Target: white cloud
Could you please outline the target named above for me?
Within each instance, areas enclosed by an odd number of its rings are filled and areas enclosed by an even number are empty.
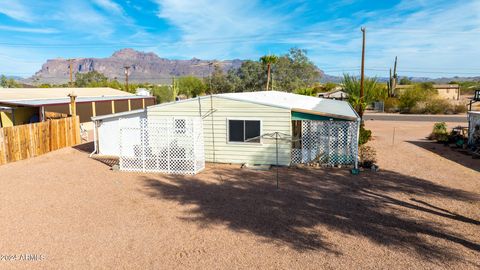
[[[354,14],[349,18],[338,21],[329,21],[312,25],[307,29],[321,33],[318,37],[319,42],[313,42],[308,36],[300,37],[296,44],[310,50],[312,57],[319,67],[336,71],[332,73],[339,75],[344,71],[357,72],[360,65],[361,45],[361,35],[360,28],[363,22],[367,29],[367,54],[366,63],[368,75],[388,76],[388,68],[393,65],[394,58],[398,55],[400,75],[423,76],[435,77],[459,75],[468,76],[480,75],[480,56],[477,52],[480,41],[480,1],[471,1],[435,3],[423,1],[416,1],[408,0],[388,9],[376,11],[361,11]]]
[[[95,4],[100,7],[107,11],[108,11],[119,14],[124,14],[124,11],[122,7],[118,4],[113,1],[109,0],[93,0],[94,4]]]
[[[0,30],[3,30],[17,32],[31,33],[48,34],[58,33],[59,31],[55,29],[51,28],[42,28],[22,27],[17,27],[2,25],[0,25]]]
[[[181,30],[181,41],[177,47],[177,54],[201,57],[218,57],[225,58],[258,56],[264,53],[258,51],[258,46],[270,43],[276,44],[283,49],[287,46],[296,46],[308,49],[310,57],[322,68],[335,70],[354,70],[360,66],[361,38],[360,26],[367,25],[367,66],[369,75],[386,76],[395,56],[399,56],[399,70],[405,74],[417,76],[436,76],[460,74],[466,70],[480,70],[480,56],[477,48],[480,43],[480,1],[473,1],[452,2],[448,1],[404,0],[392,7],[381,10],[364,10],[343,18],[322,21],[309,25],[296,25],[291,19],[298,14],[285,14],[274,7],[264,8],[257,2],[206,1],[208,0],[194,1],[156,0],[160,7],[159,15]],[[339,3],[345,5],[354,4],[352,0],[344,0]],[[343,71],[333,72],[340,75]],[[452,73],[444,75],[443,71]],[[443,72],[432,73],[435,70]],[[291,34],[277,34],[284,32]]]
[[[252,51],[254,44],[248,44],[244,42],[236,42],[236,38],[248,36],[267,35],[275,31],[282,31],[282,29],[287,27],[287,19],[289,15],[282,15],[275,12],[275,7],[266,8],[256,1],[235,1],[221,0],[215,1],[201,0],[197,1],[181,0],[157,0],[159,7],[158,16],[166,20],[180,30],[181,36],[181,45],[184,52],[197,57],[229,57],[233,54],[237,54],[248,51]],[[214,46],[207,43],[214,43]]]
[[[19,1],[3,1],[0,5],[0,13],[2,13],[16,20],[26,22],[31,22],[33,21],[33,17],[27,5],[24,4]]]

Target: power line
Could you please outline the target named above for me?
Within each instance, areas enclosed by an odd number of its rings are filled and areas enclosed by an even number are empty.
[[[291,41],[291,39],[301,37],[305,38],[308,37],[314,38],[319,37],[325,37],[325,35],[330,35],[339,37],[348,35],[354,31],[353,27],[352,29],[348,29],[338,30],[337,32],[327,31],[296,31],[280,32],[268,34],[261,34],[219,37],[215,38],[194,38],[177,41],[153,41],[149,43],[119,42],[115,43],[105,43],[101,44],[97,43],[62,43],[64,44],[56,43],[45,44],[31,43],[22,43],[0,42],[0,45],[10,47],[52,48],[104,48],[125,46],[138,47],[177,46],[181,44],[202,43],[215,43],[238,42],[250,42],[267,41],[273,43],[283,43],[288,42],[295,43],[295,41]],[[432,35],[458,34],[467,35],[472,34],[479,35],[480,31],[450,31],[432,32],[424,30],[414,29],[383,29],[375,30],[376,29],[368,31],[372,34],[381,34],[386,32],[391,33],[392,31],[396,33],[416,33]],[[280,39],[289,39],[285,41],[273,40],[277,38]]]

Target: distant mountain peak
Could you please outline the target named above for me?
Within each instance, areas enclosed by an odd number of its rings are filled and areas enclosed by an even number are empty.
[[[131,48],[125,48],[114,52],[111,57],[112,58],[125,59],[131,60],[144,59],[161,59],[156,54],[152,52],[148,52],[148,53],[135,50]]]

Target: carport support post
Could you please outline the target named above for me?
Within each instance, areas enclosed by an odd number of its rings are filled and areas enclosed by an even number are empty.
[[[45,107],[43,106],[42,105],[39,109],[39,118],[40,122],[44,122],[45,120]]]
[[[76,112],[76,97],[77,97],[76,95],[72,93],[73,94],[69,94],[70,100],[71,109],[71,113],[73,117],[76,117],[77,113]]]

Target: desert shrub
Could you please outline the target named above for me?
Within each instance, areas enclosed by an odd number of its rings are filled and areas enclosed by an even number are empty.
[[[400,112],[405,113],[412,113],[412,109],[416,106],[418,102],[422,101],[426,98],[425,97],[424,93],[420,90],[414,87],[406,89],[405,90],[400,96],[399,99],[399,106]]]
[[[169,86],[155,86],[151,88],[152,94],[152,95],[156,97],[157,103],[161,103],[173,101],[174,99],[174,94],[172,88]]]
[[[377,161],[376,158],[376,152],[374,148],[370,146],[365,145],[361,145],[359,148],[359,152],[360,166],[364,167],[365,168],[369,168]]]
[[[399,104],[400,112],[405,113],[421,113],[422,109],[424,109],[424,106],[418,104],[421,102],[425,102],[431,99],[436,97],[438,95],[438,91],[433,88],[433,83],[420,83],[406,89],[400,94],[399,99]]]
[[[365,129],[364,125],[361,125],[359,135],[359,145],[362,145],[368,142],[371,138],[371,134],[372,134],[371,130]]]
[[[428,138],[431,140],[435,140],[439,142],[447,142],[449,134],[448,136],[447,126],[445,122],[440,122],[434,124],[432,132]]]
[[[397,112],[399,111],[399,102],[398,98],[388,97],[390,98],[386,98],[384,102],[384,108],[385,112],[390,112],[388,113]]]
[[[318,90],[318,88],[310,88],[306,87],[308,88],[300,88],[295,90],[294,92],[297,94],[308,96],[317,96]]]
[[[420,101],[422,102],[417,102],[417,104],[411,108],[410,109],[408,112],[409,113],[412,114],[424,114],[425,112],[425,110],[426,102]],[[404,113],[408,113],[406,112],[404,112]]]
[[[456,104],[452,106],[453,112],[455,114],[459,114],[468,112],[467,111],[467,106],[463,104]]]
[[[453,109],[451,109],[451,105],[450,104],[447,100],[439,98],[433,97],[435,98],[431,98],[426,101],[424,109],[424,113],[429,114],[434,114],[453,113]]]

